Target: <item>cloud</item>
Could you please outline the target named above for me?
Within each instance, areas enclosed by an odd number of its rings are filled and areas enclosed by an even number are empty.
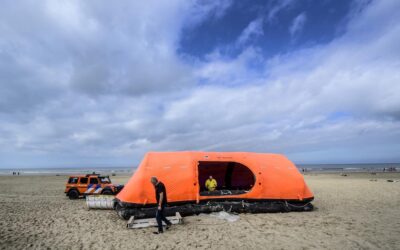
[[[306,22],[307,18],[306,14],[304,12],[295,17],[290,27],[289,28],[289,32],[292,38],[294,38],[298,36],[302,31]]]
[[[168,91],[179,86],[189,85],[190,75],[190,69],[178,58],[174,52],[177,46],[179,30],[184,18],[176,13],[184,12],[189,6],[182,1],[173,1],[166,4],[155,2],[153,8],[147,4],[133,3],[128,1],[115,5],[97,3],[91,4],[78,1],[70,1],[66,3],[60,3],[53,1],[44,1],[38,4],[21,3],[9,1],[1,11],[1,22],[5,24],[0,29],[2,36],[2,53],[15,59],[12,65],[5,65],[5,69],[24,71],[25,81],[39,70],[49,74],[57,74],[57,78],[44,77],[39,80],[53,86],[61,85],[81,93],[93,96],[112,93],[118,94],[139,95],[149,92],[161,90]],[[23,20],[13,17],[10,13],[19,13],[25,16]],[[35,73],[27,72],[35,68]],[[2,57],[4,61],[8,57]]]
[[[242,32],[236,41],[237,45],[241,46],[245,44],[251,40],[263,35],[264,34],[263,27],[263,19],[261,18],[257,18],[248,24],[248,25]]]
[[[251,80],[257,77],[260,73],[256,70],[253,69],[253,66],[263,62],[263,58],[259,54],[261,53],[258,49],[251,47],[247,47],[233,60],[229,57],[223,55],[217,51],[206,56],[206,61],[198,65],[194,73],[197,79],[204,83],[219,85],[233,86],[245,83],[250,83]]]
[[[393,154],[393,148],[399,148],[399,125],[400,89],[396,83],[400,81],[400,75],[397,69],[400,61],[398,55],[390,52],[399,51],[398,43],[400,32],[398,23],[391,13],[399,5],[394,1],[383,3],[376,1],[350,20],[345,34],[326,45],[313,47],[267,59],[260,58],[257,53],[245,53],[233,59],[222,60],[220,56],[211,57],[200,70],[200,76],[214,83],[223,82],[219,87],[205,87],[196,91],[171,106],[167,117],[175,119],[184,127],[194,124],[203,130],[190,136],[197,138],[190,146],[202,149],[221,150],[237,150],[250,149],[263,152],[270,151],[287,153],[299,162],[314,157],[315,162],[376,161],[400,160]],[[266,66],[262,74],[254,74],[251,67],[246,67],[246,62],[253,61]],[[346,111],[349,115],[340,119],[335,117],[336,113]],[[234,87],[228,83],[236,81]],[[353,158],[351,153],[358,151]],[[368,156],[361,154],[368,151]],[[205,136],[210,139],[202,141]],[[185,144],[178,148],[185,148]]]
[[[198,1],[192,1],[193,7],[187,10],[187,18],[185,21],[184,28],[193,28],[201,24],[205,19],[217,20],[223,17],[232,5],[234,1],[230,0],[202,0]]]
[[[271,7],[270,7],[267,15],[267,19],[269,22],[273,22],[278,14],[280,12],[290,8],[295,4],[295,1],[293,0],[279,0],[275,1],[272,1]]]
[[[245,39],[242,52],[234,57],[225,56],[217,51],[208,55],[204,59],[184,60],[176,53],[182,30],[205,17],[222,15],[224,8],[213,14],[219,7],[211,8],[191,20],[187,13],[195,13],[199,2],[177,1],[141,3],[127,1],[112,5],[77,1],[65,3],[46,1],[38,3],[6,1],[0,12],[0,151],[1,167],[35,166],[132,165],[138,163],[145,152],[153,150],[195,150],[276,152],[284,153],[297,162],[311,162],[400,161],[397,153],[400,149],[400,86],[399,59],[400,21],[395,12],[400,7],[398,1],[374,1],[352,16],[343,35],[324,45],[318,45],[269,58]],[[19,13],[24,19],[17,18],[11,13]],[[259,33],[249,32],[249,37]]]

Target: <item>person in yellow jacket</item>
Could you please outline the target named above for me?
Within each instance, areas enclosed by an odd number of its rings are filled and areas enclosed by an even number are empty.
[[[206,180],[205,184],[205,188],[206,187],[208,191],[214,191],[216,189],[217,185],[217,181],[211,176],[208,176],[210,177]]]

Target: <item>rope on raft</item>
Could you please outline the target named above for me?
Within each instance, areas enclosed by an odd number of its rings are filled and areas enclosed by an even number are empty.
[[[286,201],[285,200],[285,205],[288,206],[290,206],[296,208],[303,208],[309,205],[311,203],[309,202],[303,205],[299,205],[301,206],[291,204]]]

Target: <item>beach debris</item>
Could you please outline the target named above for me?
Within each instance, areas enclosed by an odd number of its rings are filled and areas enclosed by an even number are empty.
[[[348,175],[344,173],[342,173],[341,176],[345,176],[344,177]]]
[[[377,182],[377,179],[370,179],[369,181]]]
[[[388,180],[386,181],[388,182],[393,182],[395,181],[390,179]]]
[[[221,211],[216,213],[211,213],[210,216],[215,218],[225,220],[229,222],[234,222],[238,220],[239,220],[240,216],[229,213],[225,211]]]
[[[135,216],[131,216],[127,223],[127,228],[132,229],[142,228],[153,227],[157,226],[157,223],[155,219],[154,218],[138,219],[135,220]],[[184,221],[179,212],[176,212],[175,216],[173,216],[165,217],[173,224],[183,224]],[[165,224],[165,222],[162,223]]]
[[[107,209],[112,210],[114,205],[114,196],[110,195],[93,195],[91,196],[86,196],[86,204],[88,209]]]

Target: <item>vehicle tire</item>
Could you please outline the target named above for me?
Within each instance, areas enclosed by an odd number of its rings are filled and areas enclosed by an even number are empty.
[[[105,190],[101,193],[104,195],[113,195],[113,194],[112,190],[108,189]]]
[[[77,190],[73,189],[69,191],[68,194],[69,199],[78,199],[79,197],[79,192]]]

